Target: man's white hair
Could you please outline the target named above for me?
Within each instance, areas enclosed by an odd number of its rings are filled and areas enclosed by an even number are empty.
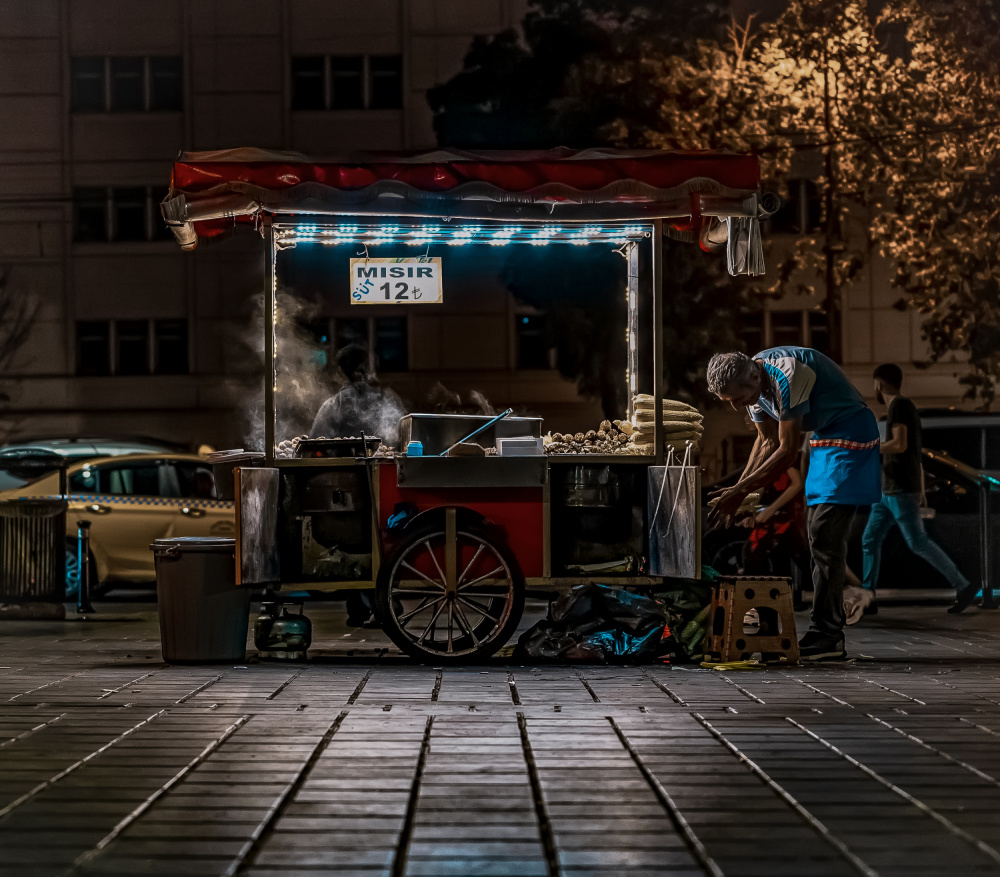
[[[731,388],[738,385],[743,386],[753,384],[757,377],[757,368],[753,359],[744,353],[738,352],[716,354],[712,357],[707,367],[707,382],[709,391],[719,398]]]

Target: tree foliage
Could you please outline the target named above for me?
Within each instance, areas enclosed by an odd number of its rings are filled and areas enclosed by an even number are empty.
[[[762,295],[825,290],[827,308],[837,312],[841,292],[873,257],[890,260],[902,307],[919,310],[933,359],[956,353],[970,361],[969,395],[991,403],[1000,374],[1000,107],[1000,4],[995,0],[883,0],[791,0],[774,21],[717,28],[718,7],[694,19],[691,4],[589,0],[535,0],[525,21],[523,41],[509,33],[475,42],[462,73],[430,95],[442,144],[500,146],[609,145],[674,149],[726,149],[759,155],[765,187],[787,195],[790,180],[813,175],[825,200],[820,230],[801,235],[792,248],[776,240],[767,242],[768,275],[755,282],[732,282],[696,262],[699,254],[683,250],[672,304],[683,313],[686,299],[704,298],[711,306],[742,298],[751,290]],[[722,337],[710,336],[705,344],[721,346]],[[829,253],[832,278],[823,282]],[[684,354],[700,355],[692,342]]]
[[[913,307],[926,316],[923,327],[935,360],[955,351],[968,356],[974,371],[963,379],[971,395],[990,403],[1000,374],[1000,294],[996,256],[1000,218],[997,96],[1000,92],[998,8],[992,0],[954,0],[945,14],[923,0],[892,0],[871,13],[870,4],[848,0],[791,0],[779,18],[754,30],[731,27],[728,41],[702,40],[689,56],[658,55],[651,45],[638,57],[592,56],[574,67],[563,109],[572,116],[594,91],[616,92],[641,79],[659,110],[657,119],[639,118],[626,107],[600,134],[614,144],[663,148],[712,148],[754,152],[760,157],[765,184],[785,191],[809,153],[828,159],[816,182],[825,196],[824,233],[803,236],[777,260],[771,247],[768,275],[757,291],[770,294],[814,291],[825,266],[827,246],[832,254],[832,307],[838,307],[838,294],[874,254],[891,258],[902,307]]]

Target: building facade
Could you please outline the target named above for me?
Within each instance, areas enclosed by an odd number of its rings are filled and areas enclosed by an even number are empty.
[[[34,303],[30,335],[0,373],[0,391],[8,396],[1,438],[54,435],[149,435],[188,444],[238,445],[253,383],[253,315],[260,294],[263,263],[260,239],[236,238],[191,254],[182,254],[160,219],[158,205],[167,188],[171,163],[180,151],[221,149],[245,145],[323,155],[362,150],[422,149],[436,145],[425,90],[457,73],[473,37],[516,26],[524,15],[526,0],[156,0],[1,0],[0,13],[0,269],[5,295]],[[462,284],[474,291],[427,319],[374,314],[361,322],[344,312],[313,315],[330,330],[317,336],[320,347],[361,331],[385,361],[387,380],[417,402],[439,382],[465,399],[473,388],[500,404],[522,400],[582,421],[597,416],[539,352],[533,311],[518,304],[495,280],[468,273]],[[411,343],[417,337],[450,338],[433,344]]]
[[[7,295],[33,303],[30,335],[0,372],[0,394],[6,395],[0,439],[51,435],[150,435],[184,444],[239,445],[246,435],[243,412],[254,407],[254,320],[263,270],[260,240],[238,237],[191,254],[181,253],[160,220],[158,204],[166,190],[171,162],[180,151],[221,149],[247,145],[321,155],[369,149],[396,150],[434,147],[434,133],[425,91],[458,72],[473,37],[517,26],[525,13],[525,0],[0,0],[0,277]],[[513,404],[547,416],[556,429],[592,428],[601,418],[598,404],[578,397],[574,383],[561,379],[541,338],[537,313],[514,299],[497,278],[497,265],[483,263],[464,271],[449,304],[433,314],[366,313],[364,320],[337,308],[309,315],[304,329],[327,354],[348,338],[369,342],[382,362],[385,379],[417,406],[440,384],[464,398],[477,389],[497,405]],[[845,303],[844,348],[847,370],[867,393],[871,368],[879,361],[920,362],[928,358],[916,314],[898,311],[887,278],[873,259],[868,277],[850,290]],[[746,339],[748,347],[816,342],[823,328],[816,298],[771,301]],[[908,370],[907,389],[921,405],[955,404],[959,363]],[[712,418],[706,462],[718,470],[726,460],[717,447],[743,429],[739,421],[721,413]]]

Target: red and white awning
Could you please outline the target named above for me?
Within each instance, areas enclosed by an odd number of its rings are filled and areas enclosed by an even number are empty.
[[[218,237],[241,225],[254,227],[265,213],[285,221],[322,222],[323,216],[381,216],[512,222],[641,222],[661,218],[705,244],[721,243],[719,224],[755,231],[759,249],[758,217],[771,211],[761,209],[758,160],[753,156],[708,152],[621,151],[607,149],[493,152],[434,151],[407,155],[374,153],[330,159],[311,159],[299,154],[245,148],[231,150],[182,154],[173,167],[170,192],[162,205],[162,214],[183,248],[194,249],[199,241]],[[730,218],[744,218],[745,223],[725,222]]]

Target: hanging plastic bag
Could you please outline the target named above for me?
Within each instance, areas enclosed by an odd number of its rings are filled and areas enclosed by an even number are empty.
[[[700,504],[698,468],[691,462],[692,445],[688,445],[680,465],[673,462],[673,452],[664,467],[649,466],[647,480],[647,505],[649,517],[649,571],[651,575],[693,578],[697,576],[699,568]]]

